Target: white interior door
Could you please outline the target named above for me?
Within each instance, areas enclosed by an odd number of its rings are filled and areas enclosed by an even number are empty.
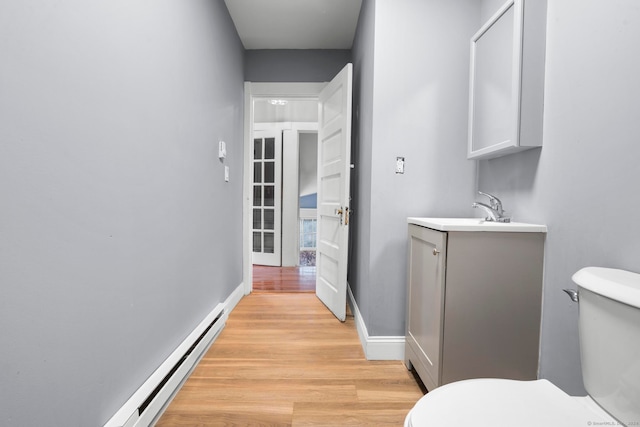
[[[341,322],[346,319],[347,272],[348,250],[350,159],[352,92],[352,64],[347,64],[343,69],[321,92],[319,98],[318,174],[318,203],[316,293],[318,297],[334,314]]]
[[[253,176],[252,193],[252,231],[253,235],[252,244],[253,264],[276,266],[281,266],[282,210],[282,133],[278,130],[254,131],[253,142],[252,172]]]

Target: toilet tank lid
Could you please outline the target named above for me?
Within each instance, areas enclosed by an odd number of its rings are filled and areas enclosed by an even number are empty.
[[[572,277],[573,281],[581,287],[603,296],[625,304],[640,308],[640,274],[618,269],[598,267],[586,267],[575,273]]]

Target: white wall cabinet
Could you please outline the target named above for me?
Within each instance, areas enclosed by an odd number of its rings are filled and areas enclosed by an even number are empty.
[[[471,55],[468,152],[468,159],[481,159],[497,157],[542,145],[546,23],[546,0],[509,0],[489,19],[471,39]]]
[[[407,303],[405,364],[416,371],[428,390],[458,380],[487,377],[529,380],[537,378],[541,313],[544,232],[441,231],[409,223],[409,261]]]

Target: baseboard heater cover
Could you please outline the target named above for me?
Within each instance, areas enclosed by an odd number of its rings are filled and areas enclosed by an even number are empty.
[[[228,315],[222,303],[215,308],[131,397],[110,420],[103,427],[140,427],[150,425],[165,407],[180,386],[225,325]]]
[[[201,334],[193,344],[155,388],[140,406],[138,409],[138,414],[141,415],[160,391],[179,368],[185,362],[205,336],[222,316],[225,312],[221,312],[207,327],[205,331]]]

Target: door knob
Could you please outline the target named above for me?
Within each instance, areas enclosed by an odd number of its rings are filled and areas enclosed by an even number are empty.
[[[343,210],[341,206],[340,208],[335,210],[335,214],[339,216],[340,218],[340,225],[344,224],[343,223]]]
[[[432,253],[433,253],[434,256],[438,255],[440,252],[440,251],[434,248]]]

